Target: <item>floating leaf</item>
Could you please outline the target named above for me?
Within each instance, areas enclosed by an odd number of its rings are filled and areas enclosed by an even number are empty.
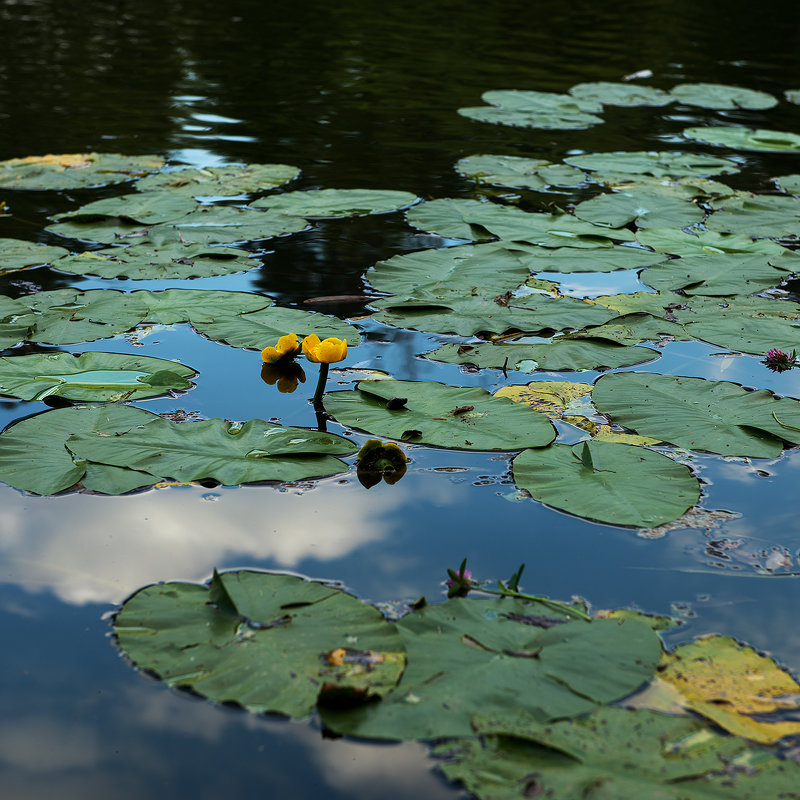
[[[701,222],[706,213],[697,206],[682,199],[659,194],[635,193],[627,191],[616,193],[599,195],[578,204],[574,209],[575,216],[593,224],[613,228],[619,228],[633,222],[638,228],[661,227],[684,228]]]
[[[720,182],[708,178],[694,177],[675,179],[639,174],[622,174],[604,173],[599,176],[596,172],[593,176],[595,181],[603,183],[617,191],[636,193],[666,195],[674,198],[695,199],[729,196],[736,193],[734,189]]]
[[[123,248],[117,247],[96,251],[88,251],[58,259],[51,265],[56,269],[71,273],[94,275],[105,278],[116,278],[121,277],[137,280],[180,279],[216,276],[245,271],[262,265],[247,251],[223,247],[173,244],[160,247],[142,244]]]
[[[638,231],[636,237],[639,242],[659,252],[680,256],[729,253],[733,254],[744,253],[762,253],[770,255],[779,255],[787,249],[774,242],[764,239],[754,240],[748,236],[704,230],[681,231],[673,229],[650,228]]]
[[[22,420],[5,429],[0,436],[0,479],[18,489],[45,495],[55,494],[71,487],[83,478],[87,465],[81,460],[76,461],[65,446],[66,438],[77,433],[95,432],[109,437],[160,418],[153,414],[130,406],[107,404],[96,406],[79,406],[48,411]]]
[[[626,347],[608,342],[556,339],[549,343],[535,344],[523,344],[505,343],[448,344],[430,353],[424,354],[427,359],[456,364],[473,364],[480,368],[510,369],[529,373],[538,370],[561,371],[594,370],[624,367],[642,363],[660,356],[658,351],[640,347]]]
[[[518,243],[497,242],[497,246],[503,246],[523,259],[523,253],[530,254],[523,260],[534,272],[578,273],[583,272],[608,272],[623,269],[635,269],[663,262],[666,257],[641,248],[622,245],[592,249],[579,249],[564,247],[555,249],[536,247],[526,247]]]
[[[547,448],[525,450],[513,460],[513,475],[517,486],[528,491],[534,499],[572,514],[605,523],[650,528],[676,519],[699,501],[699,483],[688,468],[657,452],[627,445],[604,442],[584,442],[576,445],[553,445]],[[581,454],[586,450],[590,455],[589,467]]]
[[[588,112],[602,112],[602,106],[594,101],[579,100],[569,95],[532,91],[504,90],[486,91],[481,98],[488,106],[459,108],[458,114],[475,120],[497,124],[545,129],[582,129],[590,127],[603,121],[600,117]]]
[[[800,195],[800,174],[793,174],[773,178],[772,180],[776,182],[777,188],[788,193],[796,196]]]
[[[53,219],[60,221],[89,221],[107,218],[120,218],[127,223],[154,224],[177,220],[198,209],[198,204],[191,198],[168,192],[149,192],[123,195],[91,202],[74,210],[54,215]]]
[[[708,218],[706,225],[710,230],[726,233],[732,233],[761,238],[768,237],[779,238],[789,236],[800,236],[800,198],[775,195],[752,195],[748,196],[724,199],[714,204],[715,210]]]
[[[515,800],[539,796],[561,800],[583,800],[607,798],[617,800],[719,800],[726,797],[747,800],[796,796],[800,770],[797,765],[762,751],[749,750],[743,740],[714,733],[700,721],[650,712],[609,707],[599,709],[583,719],[545,723],[522,711],[504,709],[500,712],[477,714],[474,719],[475,732],[482,737],[443,743],[434,753],[449,759],[440,768],[449,779],[461,781],[467,790],[483,800]]]
[[[246,165],[229,165],[199,168],[188,168],[164,171],[148,176],[137,181],[136,188],[141,191],[164,191],[194,197],[229,196],[251,193],[272,189],[294,180],[301,173],[299,168],[283,164],[250,164]]]
[[[738,108],[756,110],[768,109],[777,105],[778,100],[771,95],[764,92],[726,85],[711,83],[687,83],[676,85],[671,91],[672,97],[679,102],[688,105],[714,109],[734,109]]]
[[[460,159],[455,166],[459,173],[480,183],[485,184],[532,189],[541,189],[551,185],[572,187],[582,184],[586,179],[583,171],[564,165],[552,164],[546,160],[497,155],[475,155]]]
[[[272,305],[272,299],[262,295],[245,292],[236,292],[220,290],[184,289],[168,289],[160,291],[139,290],[131,293],[131,297],[143,302],[148,310],[142,322],[148,324],[162,324],[169,325],[183,322],[202,323],[211,322],[217,315],[226,317],[260,310]]]
[[[77,356],[66,352],[38,353],[0,358],[0,393],[26,400],[43,400],[47,397],[56,396],[78,402],[134,400],[162,395],[172,390],[185,390],[193,385],[188,379],[195,376],[198,371],[179,363],[158,358],[113,353],[87,352]]]
[[[71,437],[66,445],[78,457],[99,463],[132,468],[155,473],[180,481],[214,479],[225,485],[262,481],[294,481],[342,472],[348,467],[334,456],[353,452],[356,448],[349,440],[330,434],[282,426],[256,419],[240,424],[217,419],[173,423],[165,419],[158,419],[143,427],[115,437],[85,434]]]
[[[399,619],[396,626],[405,640],[408,664],[399,685],[379,702],[346,711],[321,709],[325,725],[340,733],[369,738],[394,739],[428,739],[472,734],[470,719],[476,711],[508,713],[510,707],[526,710],[541,722],[577,715],[629,693],[652,675],[662,650],[658,638],[648,625],[632,620],[571,621],[545,629],[536,626],[535,616],[568,619],[565,613],[542,604],[511,598],[493,600],[454,598],[438,605],[427,605]]]
[[[118,154],[87,153],[81,154],[46,155],[12,159],[0,162],[0,188],[35,190],[69,189],[99,186],[126,181],[158,169],[163,165],[163,158],[154,155],[136,156],[126,156]]]
[[[546,445],[555,438],[555,431],[546,417],[503,398],[495,398],[483,389],[446,386],[440,383],[386,380],[360,382],[355,391],[339,391],[326,394],[323,399],[325,409],[341,424],[362,429],[373,435],[441,447],[475,450],[515,450]],[[387,401],[396,397],[407,398],[406,404],[398,409],[387,409]]]
[[[773,458],[781,453],[783,439],[800,445],[800,433],[779,423],[800,428],[800,402],[787,398],[779,399],[766,390],[748,391],[733,383],[646,373],[627,373],[607,374],[597,380],[593,393],[593,399],[598,409],[616,423],[632,429],[643,435],[652,436],[686,449],[706,451],[725,455]]]
[[[617,177],[621,175],[649,175],[661,178],[703,177],[717,174],[738,172],[740,168],[736,162],[704,154],[675,151],[618,151],[614,152],[582,154],[569,156],[564,159],[566,163],[596,173],[591,176],[595,181],[604,182],[603,174],[610,173]]]
[[[25,269],[29,267],[48,264],[68,253],[66,249],[55,246],[50,246],[21,240],[0,238],[0,274]]]
[[[785,152],[800,152],[800,135],[788,132],[765,129],[753,129],[741,127],[729,127],[711,126],[709,127],[691,127],[683,130],[684,136],[710,144],[741,150],[752,151]]]
[[[581,83],[573,86],[568,93],[579,100],[597,102],[607,105],[620,106],[663,106],[673,102],[673,97],[668,93],[660,89],[628,83],[603,82]]]
[[[787,90],[783,93],[788,101],[796,104],[800,104],[800,90]]]
[[[114,619],[114,629],[120,647],[139,668],[156,674],[170,686],[190,687],[195,693],[217,702],[233,702],[255,713],[274,712],[305,718],[324,697],[341,694],[362,702],[384,694],[396,684],[405,666],[404,644],[395,627],[375,608],[331,586],[292,576],[239,571],[215,574],[210,587],[176,582],[145,587],[128,599]]]
[[[505,386],[495,392],[495,396],[507,397],[515,402],[523,403],[546,415],[552,419],[560,419],[568,408],[574,412],[576,408],[575,403],[581,403],[580,409],[590,408],[591,384],[560,381],[539,380],[522,386]]]
[[[599,339],[626,345],[636,345],[648,341],[658,341],[666,337],[670,337],[677,341],[688,341],[695,338],[688,334],[682,325],[645,313],[623,314],[605,325],[587,327],[580,331],[564,334],[562,338],[575,339]]]
[[[664,318],[667,309],[676,304],[676,300],[681,300],[678,296],[668,292],[647,292],[641,291],[637,293],[600,296],[587,300],[587,302],[615,310],[620,314],[641,313],[647,313],[655,317]]]
[[[266,196],[250,204],[250,208],[267,208],[273,211],[294,217],[317,218],[341,218],[396,211],[417,202],[419,198],[408,192],[388,190],[348,189],[323,189],[319,190],[296,191]]]

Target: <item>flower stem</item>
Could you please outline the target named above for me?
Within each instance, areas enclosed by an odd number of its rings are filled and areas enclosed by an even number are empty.
[[[573,607],[560,602],[539,596],[530,595],[507,589],[501,590],[497,590],[475,587],[475,591],[501,596],[515,597],[521,599],[525,599],[542,603],[569,614],[573,614],[586,621],[592,621],[591,617],[583,612]]]
[[[321,407],[322,397],[324,393],[328,374],[329,364],[322,362],[320,365],[320,371],[317,385],[313,399],[313,403],[315,408]]]

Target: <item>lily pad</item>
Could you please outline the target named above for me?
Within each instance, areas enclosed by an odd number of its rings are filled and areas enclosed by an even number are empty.
[[[673,229],[651,228],[638,231],[636,237],[638,241],[656,251],[681,256],[729,253],[733,254],[746,253],[762,253],[770,255],[779,255],[787,249],[774,242],[764,239],[753,239],[745,235],[703,230],[681,231]]]
[[[685,300],[670,292],[649,292],[642,291],[629,294],[622,294],[603,296],[598,296],[586,301],[616,311],[621,315],[635,313],[646,313],[663,320],[667,310],[678,304],[682,304]]]
[[[0,394],[16,397],[25,400],[43,400],[47,397],[56,396],[78,402],[134,400],[162,395],[172,390],[186,390],[193,385],[188,379],[195,376],[198,371],[179,363],[158,358],[92,351],[77,356],[70,353],[38,353],[0,358]]]
[[[74,210],[54,215],[53,219],[60,221],[89,221],[107,218],[121,218],[125,223],[154,224],[177,220],[198,209],[198,204],[191,198],[168,192],[149,192],[123,195],[91,202]]]
[[[567,615],[542,604],[513,598],[489,599],[454,598],[438,605],[427,605],[401,618],[396,624],[406,644],[408,665],[397,688],[377,702],[351,710],[320,709],[325,724],[336,732],[361,737],[387,739],[424,739],[472,735],[471,717],[477,711],[507,714],[510,708],[526,710],[541,722],[578,715],[629,693],[652,675],[662,650],[657,635],[646,624],[633,620],[567,621]],[[537,627],[536,618],[542,616],[565,621],[545,629]]]
[[[791,236],[795,237],[800,236],[800,198],[777,195],[750,195],[750,196],[724,199],[714,204],[715,211],[709,217],[705,225],[712,231],[744,235],[756,238],[779,238]]]
[[[523,247],[518,243],[497,242],[497,246],[503,246],[521,257],[523,253],[528,255],[525,262],[533,272],[579,273],[584,272],[608,272],[625,269],[636,269],[656,264],[666,260],[664,256],[639,247],[620,245],[593,249],[559,248],[555,249],[545,248]]]
[[[136,156],[102,153],[84,153],[24,157],[0,162],[0,188],[39,190],[72,189],[107,185],[129,180],[160,168],[164,162],[162,157],[153,155]]]
[[[686,105],[723,110],[738,109],[762,110],[772,108],[778,104],[778,100],[771,95],[764,92],[727,85],[711,83],[685,83],[674,86],[671,92],[672,98],[677,101]]]
[[[744,151],[786,152],[795,153],[800,152],[800,135],[788,132],[765,129],[754,129],[739,127],[708,126],[706,127],[691,127],[684,129],[683,133],[686,137],[710,144]]]
[[[624,175],[650,175],[654,177],[665,178],[705,177],[718,174],[739,172],[740,167],[736,162],[704,154],[675,151],[615,151],[617,152],[595,153],[568,156],[564,160],[567,164],[595,173],[590,176],[595,180],[604,183],[603,174],[610,173],[615,176]]]
[[[272,189],[294,180],[301,173],[299,168],[283,164],[250,164],[246,165],[229,165],[199,168],[187,168],[164,171],[148,176],[137,181],[136,188],[141,191],[164,191],[192,197],[231,196],[258,192]]]
[[[734,189],[718,181],[709,178],[697,177],[691,177],[674,179],[640,174],[624,174],[604,173],[599,175],[595,173],[592,178],[597,182],[603,183],[616,191],[651,194],[666,195],[675,198],[696,199],[729,196],[736,193]]]
[[[414,227],[443,237],[479,241],[485,241],[495,237],[505,240],[520,241],[548,247],[610,247],[613,241],[631,241],[635,238],[629,230],[610,230],[575,218],[569,215],[525,212],[515,207],[466,199],[439,199],[418,205],[407,213],[408,222]]]
[[[377,609],[334,587],[292,576],[242,571],[215,574],[210,586],[174,582],[146,587],[129,598],[113,621],[118,644],[137,667],[156,674],[169,685],[191,688],[194,692],[216,702],[233,702],[255,713],[272,712],[305,718],[326,695],[344,695],[352,702],[378,697],[396,685],[406,663],[403,643],[394,624],[386,620]]]
[[[574,210],[575,216],[585,221],[605,227],[619,228],[633,222],[639,228],[661,227],[672,228],[683,228],[700,223],[705,216],[705,211],[684,199],[661,194],[634,193],[628,191],[601,195],[579,203]]]
[[[86,461],[74,458],[65,446],[66,439],[73,434],[94,431],[109,437],[160,418],[152,413],[129,406],[107,403],[94,406],[79,406],[52,410],[26,418],[5,429],[0,436],[0,480],[18,489],[42,495],[50,495],[69,489],[84,477],[87,467]],[[157,479],[144,475],[146,483],[154,483]]]
[[[628,83],[602,82],[582,83],[573,86],[568,93],[579,100],[598,102],[604,105],[623,106],[664,106],[672,102],[674,98],[667,92],[660,89]]]
[[[725,798],[756,800],[766,797],[793,797],[800,775],[800,767],[761,750],[751,750],[743,740],[714,733],[701,721],[645,711],[609,707],[599,709],[583,719],[545,723],[520,710],[476,714],[473,721],[475,731],[480,737],[444,743],[433,753],[449,759],[440,768],[449,779],[461,781],[467,790],[482,800],[515,800],[539,796],[570,800],[613,798],[617,800],[718,800]]]
[[[456,364],[473,364],[481,369],[486,368],[517,370],[523,372],[533,372],[537,370],[562,371],[597,370],[637,365],[659,357],[659,352],[648,348],[638,347],[627,347],[609,342],[556,339],[549,343],[537,344],[491,343],[463,344],[448,344],[430,353],[424,354],[427,359]]]
[[[322,339],[333,337],[346,340],[349,346],[357,346],[360,341],[359,331],[353,326],[336,318],[317,312],[271,306],[254,312],[229,316],[223,313],[213,316],[210,321],[203,321],[194,316],[192,323],[196,330],[211,339],[237,347],[261,350],[269,344],[273,344],[280,337],[289,333],[296,333],[300,339],[315,332]]]
[[[792,103],[800,104],[800,90],[785,90],[784,94],[787,100]]]
[[[322,189],[320,190],[294,191],[266,196],[250,204],[250,208],[266,208],[278,213],[294,217],[315,218],[340,218],[392,212],[406,207],[418,201],[419,197],[409,192],[390,190],[348,189]]]
[[[602,105],[594,101],[580,100],[569,95],[532,91],[504,90],[492,90],[484,93],[481,98],[488,106],[458,108],[458,114],[479,121],[513,126],[546,129],[584,129],[603,122],[602,118],[590,112],[602,112]]]
[[[475,155],[460,159],[456,165],[456,170],[461,174],[481,184],[486,184],[529,189],[541,189],[551,185],[571,187],[581,185],[587,178],[581,170],[565,165],[552,164],[546,160],[497,155]]]
[[[688,341],[695,338],[687,333],[683,326],[679,324],[648,313],[632,313],[622,315],[603,325],[590,327],[571,333],[562,335],[564,339],[599,339],[626,345],[636,345],[648,341],[658,341],[668,336],[677,341]]]
[[[555,430],[545,416],[504,398],[495,398],[483,389],[447,386],[440,383],[388,380],[360,381],[356,390],[327,393],[323,399],[325,409],[341,424],[365,430],[373,435],[441,447],[475,450],[515,450],[546,445],[555,438]],[[387,402],[395,398],[402,398],[406,401],[397,409]]]
[[[104,278],[127,278],[135,280],[182,279],[223,275],[249,270],[262,265],[249,252],[232,248],[174,244],[158,247],[146,244],[141,244],[123,248],[115,247],[97,251],[88,251],[58,259],[52,265],[55,269],[76,274],[95,275]]]
[[[232,316],[260,310],[271,306],[273,302],[271,298],[254,293],[219,290],[187,289],[169,289],[160,291],[139,290],[131,293],[131,297],[143,302],[147,308],[147,313],[141,322],[145,324],[161,324],[168,325],[185,322],[190,322],[199,324],[213,321],[216,316]]]
[[[767,390],[749,391],[734,383],[708,381],[703,379],[644,373],[627,372],[605,375],[597,380],[592,395],[597,408],[614,422],[630,428],[643,435],[655,437],[683,448],[734,456],[773,458],[780,455],[783,439],[800,445],[800,402],[787,398],[778,399]]]
[[[67,255],[68,251],[64,248],[35,243],[22,240],[0,238],[0,274],[28,268],[33,266],[46,265],[63,256]]]
[[[572,445],[553,445],[547,448],[524,451],[513,460],[513,476],[518,487],[527,490],[535,500],[577,516],[614,525],[650,528],[677,519],[698,502],[700,495],[699,482],[687,467],[658,452],[627,445],[592,441]]]
[[[795,196],[800,196],[800,174],[792,174],[773,178],[776,184],[779,189]]]
[[[175,480],[187,482],[205,479],[214,479],[225,485],[262,481],[293,481],[333,474],[347,470],[346,464],[334,456],[353,452],[356,448],[349,440],[330,434],[281,426],[256,419],[240,424],[220,419],[202,420],[174,423],[164,419],[158,419],[142,427],[118,436],[79,434],[70,438],[67,443],[68,449],[80,458],[99,463],[131,468],[162,475]]]

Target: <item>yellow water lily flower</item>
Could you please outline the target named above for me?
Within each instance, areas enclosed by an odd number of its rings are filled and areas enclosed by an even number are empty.
[[[297,336],[294,332],[279,338],[276,346],[268,346],[261,351],[261,357],[264,362],[268,364],[273,364],[283,360],[291,359],[297,356],[300,351],[300,344]]]
[[[302,349],[308,360],[315,363],[328,364],[340,361],[346,357],[347,351],[347,344],[346,340],[331,337],[321,341],[315,333],[305,337],[302,343]]]

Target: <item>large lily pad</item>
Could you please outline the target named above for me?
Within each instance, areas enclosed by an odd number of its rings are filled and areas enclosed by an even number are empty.
[[[777,195],[752,195],[725,199],[714,204],[715,210],[709,217],[706,224],[710,231],[746,235],[754,238],[800,236],[800,198]]]
[[[638,228],[661,227],[682,228],[701,223],[706,213],[697,206],[684,199],[661,194],[627,191],[600,195],[578,204],[574,211],[576,217],[597,225],[613,228],[619,228],[634,222]]]
[[[289,333],[295,333],[302,338],[315,332],[322,339],[333,337],[346,340],[349,346],[357,346],[360,341],[359,331],[353,326],[337,318],[316,312],[274,306],[270,306],[261,310],[250,313],[231,316],[224,314],[215,315],[210,321],[202,321],[196,317],[192,318],[192,323],[196,330],[214,341],[219,341],[237,347],[261,350],[269,344],[274,344],[278,338]]]
[[[620,245],[591,249],[561,248],[553,249],[498,242],[496,246],[503,246],[521,257],[523,253],[527,255],[525,262],[533,272],[579,273],[584,272],[607,272],[625,269],[637,269],[665,261],[664,256],[639,247]]]
[[[158,358],[92,351],[77,355],[65,352],[51,353],[38,353],[0,358],[0,393],[26,400],[43,400],[47,397],[56,396],[78,402],[134,400],[162,395],[172,390],[184,390],[193,386],[189,379],[197,374],[196,370],[176,362]]]
[[[700,495],[699,483],[688,468],[657,452],[627,445],[592,441],[573,445],[553,445],[547,448],[525,450],[513,460],[513,475],[517,486],[528,491],[534,499],[553,507],[585,518],[621,526],[654,527],[677,519],[698,502]]]
[[[187,168],[163,171],[138,180],[135,187],[141,191],[164,191],[194,197],[229,196],[251,193],[272,189],[294,180],[300,174],[300,168],[283,164],[249,164],[247,165],[229,165],[199,168]]]
[[[611,230],[582,221],[570,215],[525,212],[515,207],[466,199],[439,199],[415,206],[407,214],[408,223],[415,227],[444,237],[477,241],[485,241],[495,237],[505,240],[518,241],[549,247],[592,247],[611,246],[612,241],[631,241],[635,238],[629,230]]]
[[[515,450],[546,445],[555,438],[555,431],[546,416],[504,398],[496,398],[483,389],[447,386],[440,383],[387,380],[360,381],[356,390],[327,393],[323,399],[324,407],[339,423],[364,430],[374,435],[436,446],[472,450]]]
[[[12,159],[0,162],[0,188],[36,190],[71,189],[105,185],[129,180],[160,168],[164,162],[160,156],[150,155],[136,156],[102,153],[86,153],[37,156]]]
[[[456,165],[456,170],[461,174],[481,184],[485,184],[532,189],[541,189],[551,185],[560,186],[578,186],[586,180],[585,174],[580,170],[566,165],[553,164],[545,160],[499,155],[475,155],[460,159]]]
[[[602,708],[580,720],[543,723],[523,711],[505,709],[498,713],[482,713],[474,716],[474,730],[482,737],[441,744],[437,754],[450,759],[440,767],[448,779],[461,781],[479,800],[516,800],[537,796],[567,800],[643,800],[651,798],[661,800],[756,800],[767,797],[796,798],[800,769],[794,762],[781,760],[763,751],[750,750],[744,740],[714,733],[701,721],[656,713],[611,707]]]
[[[624,367],[642,363],[660,357],[660,352],[648,348],[623,346],[609,342],[566,339],[556,339],[549,343],[537,344],[524,344],[504,343],[448,344],[424,356],[432,360],[456,364],[473,364],[480,368],[508,369],[529,372],[539,370],[562,371],[595,370]]]
[[[174,221],[196,210],[199,205],[191,198],[168,192],[149,192],[123,195],[91,202],[74,210],[54,215],[53,219],[60,221],[91,221],[106,218],[120,218],[127,223],[138,223],[143,225]]]
[[[684,128],[683,135],[691,139],[695,139],[709,144],[747,151],[785,152],[794,153],[800,152],[800,135],[789,132],[764,129],[753,129],[741,127],[729,127],[710,126]]]
[[[673,102],[673,97],[667,92],[660,89],[628,83],[601,82],[581,83],[574,86],[569,90],[569,94],[581,101],[587,101],[598,102],[604,105],[623,106],[663,106]]]
[[[255,419],[241,424],[215,419],[174,423],[164,419],[157,419],[142,427],[118,436],[79,434],[70,438],[66,444],[73,454],[90,461],[152,472],[179,481],[214,479],[225,485],[262,481],[293,481],[333,474],[346,470],[348,466],[333,456],[353,452],[356,447],[349,440],[330,434],[282,426]]]
[[[687,341],[695,338],[687,333],[683,326],[679,324],[648,313],[631,313],[622,315],[603,325],[590,327],[572,333],[564,334],[562,338],[577,339],[591,339],[604,340],[626,345],[635,345],[648,341],[660,341],[666,336],[678,341]]]
[[[733,383],[646,373],[611,373],[598,379],[592,394],[597,408],[617,423],[630,428],[643,435],[655,437],[683,448],[735,456],[774,458],[781,452],[783,439],[800,445],[800,402],[787,398],[779,399],[766,390],[748,391]]]
[[[66,439],[73,434],[93,431],[109,437],[160,418],[149,412],[132,407],[110,403],[97,406],[79,406],[48,411],[22,420],[7,428],[0,436],[0,479],[16,488],[42,495],[54,494],[68,489],[83,479],[87,470],[86,461],[75,459],[65,446]],[[157,478],[137,473],[133,482],[139,486],[156,482]],[[114,482],[120,482],[117,475]]]
[[[417,196],[408,192],[391,190],[347,189],[322,189],[318,190],[296,191],[266,196],[250,204],[251,208],[266,208],[275,212],[295,217],[314,218],[341,218],[391,212],[404,208],[418,201]]]
[[[580,129],[587,128],[602,122],[602,118],[590,112],[602,112],[602,104],[589,100],[580,100],[570,95],[532,91],[504,90],[492,90],[484,93],[481,98],[488,106],[458,108],[458,114],[475,120],[497,124],[545,129]]]
[[[700,230],[682,231],[673,229],[652,228],[638,231],[636,237],[639,242],[657,251],[678,256],[730,253],[763,253],[769,255],[779,255],[787,249],[774,242],[764,239],[753,239],[746,235],[722,233],[716,231]]]
[[[605,183],[603,175],[609,173],[615,176],[624,175],[648,175],[661,178],[703,177],[717,174],[738,172],[740,168],[737,162],[705,154],[676,151],[618,151],[613,152],[572,155],[564,159],[566,163],[592,172],[592,179]]]
[[[396,685],[405,665],[404,644],[394,624],[385,620],[378,610],[334,587],[292,576],[242,571],[215,574],[210,587],[186,583],[158,584],[144,588],[128,599],[113,621],[118,644],[137,666],[161,677],[168,685],[186,687],[215,702],[233,702],[253,712],[275,712],[303,718],[313,710],[321,695],[344,694],[352,701],[380,696]]]
[[[651,677],[662,650],[657,635],[644,623],[634,620],[566,621],[567,615],[539,603],[508,598],[488,600],[454,598],[438,605],[425,606],[400,619],[396,624],[406,643],[408,665],[398,686],[377,703],[342,712],[322,708],[323,721],[336,732],[362,737],[388,739],[428,739],[472,734],[471,717],[476,711],[508,713],[510,708],[524,709],[543,722],[577,715],[625,695]],[[535,621],[542,616],[564,622],[543,630]]]
[[[763,92],[729,85],[710,83],[685,83],[674,86],[671,92],[672,98],[683,104],[721,110],[738,109],[762,110],[771,108],[777,105],[778,101],[774,96]]]
[[[147,313],[142,322],[148,324],[163,324],[168,325],[185,322],[190,322],[199,324],[212,321],[218,316],[226,317],[260,310],[272,305],[272,299],[262,295],[246,292],[235,292],[222,290],[184,289],[168,289],[160,291],[139,290],[131,293],[131,297],[141,301],[147,306]]]
[[[260,266],[260,262],[252,258],[252,254],[247,251],[224,247],[212,247],[204,245],[183,245],[178,243],[160,247],[144,244],[122,248],[115,247],[97,251],[88,251],[58,259],[51,265],[56,269],[71,273],[94,275],[105,278],[116,278],[121,277],[139,280],[180,279],[216,276],[245,271]]]
[[[13,271],[25,269],[29,267],[48,264],[57,259],[68,254],[66,249],[55,246],[50,246],[22,240],[0,238],[0,274]]]

